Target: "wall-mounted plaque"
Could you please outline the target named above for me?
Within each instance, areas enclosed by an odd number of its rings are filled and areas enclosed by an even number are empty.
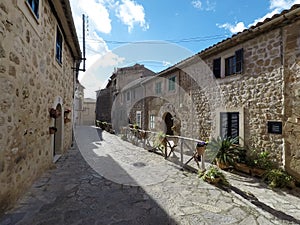
[[[268,121],[268,133],[275,134],[282,134],[282,122],[276,121]]]

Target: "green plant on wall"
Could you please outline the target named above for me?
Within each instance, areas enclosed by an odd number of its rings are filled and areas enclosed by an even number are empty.
[[[237,143],[238,143],[239,137],[231,138],[232,137],[227,137],[223,138],[219,137],[218,138],[214,138],[208,143],[207,147],[206,147],[208,151],[207,152],[208,157],[214,162],[217,163],[221,163],[227,165],[234,165],[245,153],[244,149],[240,147]]]
[[[166,141],[166,134],[163,132],[161,131],[157,133],[155,137],[154,143],[154,147],[158,148],[159,149],[163,152],[165,151],[166,143],[167,139]]]
[[[270,152],[268,151],[263,151],[259,152],[253,149],[249,156],[247,160],[247,164],[252,167],[258,168],[266,170],[270,170],[270,169],[274,168],[274,166],[270,156]]]
[[[263,180],[272,188],[280,188],[287,187],[291,188],[295,187],[295,179],[282,169],[271,169],[264,175]]]

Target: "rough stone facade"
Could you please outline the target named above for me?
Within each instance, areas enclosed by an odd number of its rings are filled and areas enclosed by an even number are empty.
[[[183,136],[205,140],[212,137],[222,136],[221,118],[222,114],[236,113],[238,116],[237,133],[241,138],[240,143],[250,150],[269,151],[274,161],[300,180],[300,103],[300,5],[295,5],[291,9],[246,30],[203,51],[161,72],[153,79],[143,82],[147,93],[141,97],[147,98],[143,114],[145,115],[143,124],[149,124],[149,114],[155,115],[156,130],[167,130],[162,125],[166,125],[166,116],[169,112],[179,123],[180,129],[179,133]],[[242,52],[242,69],[237,73],[224,76],[227,72],[225,66],[229,58],[235,55],[236,64],[237,60],[236,52]],[[215,77],[215,62],[220,58],[219,77]],[[171,76],[175,77],[175,90],[168,90]],[[154,93],[157,82],[161,82],[162,91],[158,94]],[[134,118],[136,107],[130,106],[133,111],[129,114]],[[148,125],[145,129],[150,129]]]
[[[63,122],[66,117],[72,119],[73,97],[75,74],[72,68],[77,64],[75,60],[81,57],[77,36],[72,42],[70,32],[75,32],[75,28],[71,26],[73,21],[68,0],[54,3],[50,1],[39,1],[38,16],[35,15],[27,1],[19,1],[3,0],[0,5],[0,126],[0,212],[14,203],[17,199],[32,183],[42,172],[50,167],[54,158],[54,154],[59,155],[70,147],[72,140],[72,123]],[[62,63],[57,63],[55,55],[55,47],[57,26],[63,34],[62,55]],[[50,118],[49,108],[54,108],[62,114],[56,119]],[[57,131],[54,135],[49,133],[49,127],[57,127]],[[54,9],[60,9],[65,11],[59,11],[53,14]]]
[[[103,121],[107,121],[105,122],[111,123],[111,114],[112,102],[113,102],[112,98],[113,98],[112,94],[112,90],[109,88],[105,89],[104,89],[97,91],[96,111],[96,120]]]
[[[156,74],[152,71],[139,64],[134,65],[129,67],[118,68],[112,75],[105,89],[97,91],[96,115],[96,119],[102,121],[111,122],[111,110],[113,106],[113,102],[118,98],[122,98],[121,100],[129,98],[130,99],[135,99],[133,94],[129,96],[125,96],[128,93],[122,93],[124,96],[118,96],[122,90],[126,89],[128,84],[133,83],[142,78],[150,77]]]
[[[95,114],[96,100],[94,99],[89,98],[85,98],[83,104],[82,120],[82,124],[80,125],[95,125]]]

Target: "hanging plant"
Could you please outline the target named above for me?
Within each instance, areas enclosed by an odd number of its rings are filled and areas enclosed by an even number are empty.
[[[67,123],[71,121],[72,120],[66,117],[65,119],[64,117],[64,123]]]
[[[68,114],[72,111],[70,109],[66,109],[64,112],[64,114]]]
[[[50,117],[53,118],[58,118],[61,114],[61,112],[60,111],[53,108],[52,107],[49,111]]]
[[[53,133],[57,132],[57,128],[55,127],[49,127],[49,133],[51,134],[55,134]]]

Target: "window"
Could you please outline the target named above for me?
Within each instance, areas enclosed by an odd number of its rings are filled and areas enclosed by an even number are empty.
[[[221,112],[220,115],[220,133],[221,137],[229,137],[234,138],[238,136],[240,136],[239,133],[239,112]]]
[[[137,111],[136,114],[136,123],[139,128],[141,128],[141,111]]]
[[[129,90],[126,94],[127,97],[126,98],[127,101],[130,101],[130,93]]]
[[[161,82],[159,82],[155,84],[155,93],[157,94],[161,94],[162,93],[161,86]]]
[[[231,56],[231,57],[225,59],[225,76],[228,76],[236,73],[236,60],[235,56]]]
[[[155,116],[154,115],[150,115],[150,129],[154,129],[155,127]]]
[[[35,16],[37,17],[35,18],[39,18],[39,0],[27,0],[27,2]]]
[[[213,64],[213,73],[216,78],[220,78],[221,76],[221,58],[216,58],[218,59],[214,59]]]
[[[175,89],[175,81],[176,77],[174,76],[172,77],[170,77],[169,80],[169,91],[174,91]]]
[[[57,28],[56,43],[56,52],[55,57],[56,55],[56,59],[61,65],[62,61],[62,41],[63,43],[62,35],[58,27]]]
[[[239,49],[232,55],[225,58],[220,58],[214,59],[213,64],[213,73],[216,78],[220,78],[223,77],[228,76],[239,73],[242,73],[243,67],[243,49]]]

